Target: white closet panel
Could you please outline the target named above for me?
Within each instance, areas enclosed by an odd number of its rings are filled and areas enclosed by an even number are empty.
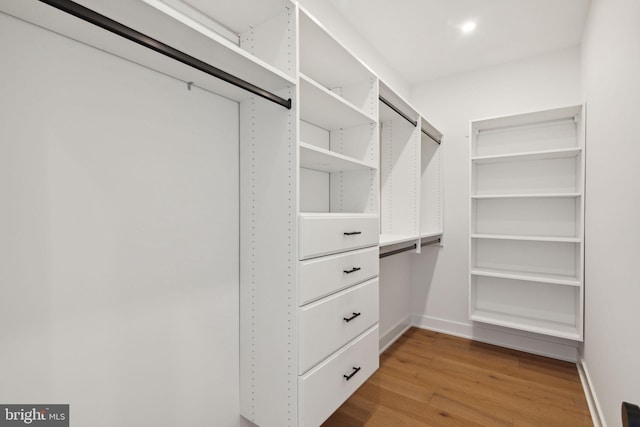
[[[185,425],[238,425],[238,327],[238,226],[238,103],[197,88],[188,89],[182,82],[12,17],[0,12],[0,50],[3,60],[0,83],[0,192],[2,199],[0,214],[0,336],[0,365],[11,369],[3,369],[0,402],[57,402],[70,404],[74,425],[104,427],[127,424],[175,427],[177,419]],[[107,402],[118,411],[97,410]]]

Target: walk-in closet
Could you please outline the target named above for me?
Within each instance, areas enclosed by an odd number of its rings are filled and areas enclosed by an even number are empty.
[[[636,272],[640,170],[637,166],[640,105],[640,3],[634,0],[438,0],[388,2],[377,0],[0,0],[0,425],[280,427],[385,426],[640,426],[640,372],[637,368],[640,286]]]

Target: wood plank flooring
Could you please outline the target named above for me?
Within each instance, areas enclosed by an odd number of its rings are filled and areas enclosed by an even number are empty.
[[[381,355],[379,370],[322,425],[326,427],[347,427],[364,426],[381,427],[424,426],[459,426],[463,427],[486,426],[551,427],[593,426],[575,364],[538,356],[429,331],[411,328]]]

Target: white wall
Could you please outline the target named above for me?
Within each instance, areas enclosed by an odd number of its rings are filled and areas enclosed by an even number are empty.
[[[444,246],[440,249],[432,247],[413,259],[413,303],[414,323],[429,328],[543,354],[570,359],[577,358],[575,343],[479,324],[473,326],[468,319],[469,181],[468,141],[469,124],[471,120],[578,104],[582,102],[580,90],[580,53],[577,47],[527,59],[434,80],[413,88],[412,101],[431,123],[444,134]]]
[[[327,30],[358,58],[368,66],[389,86],[400,95],[407,99],[410,97],[410,87],[394,69],[375,49],[372,45],[357,32],[353,28],[339,12],[327,0],[296,0],[299,4],[313,15]]]
[[[70,403],[72,426],[236,426],[246,424],[239,418],[238,339],[238,104],[195,88],[189,92],[185,84],[14,19],[0,13],[0,52],[2,59],[0,86],[0,365],[0,403]]]
[[[411,325],[411,261],[412,253],[405,252],[380,259],[379,294],[380,316],[379,320],[380,348],[384,349],[397,338],[399,334]]]
[[[621,426],[620,407],[622,400],[640,404],[640,368],[638,364],[640,349],[640,280],[638,274],[640,231],[640,193],[637,188],[640,181],[640,145],[638,140],[640,128],[640,4],[637,0],[593,0],[583,40],[583,86],[587,104],[587,179],[586,210],[585,339],[583,359],[607,426]]]

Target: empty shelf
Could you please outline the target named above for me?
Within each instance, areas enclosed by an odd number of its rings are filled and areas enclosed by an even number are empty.
[[[332,172],[376,169],[375,165],[373,165],[357,160],[353,158],[305,143],[300,142],[300,165],[304,168],[325,172]]]

